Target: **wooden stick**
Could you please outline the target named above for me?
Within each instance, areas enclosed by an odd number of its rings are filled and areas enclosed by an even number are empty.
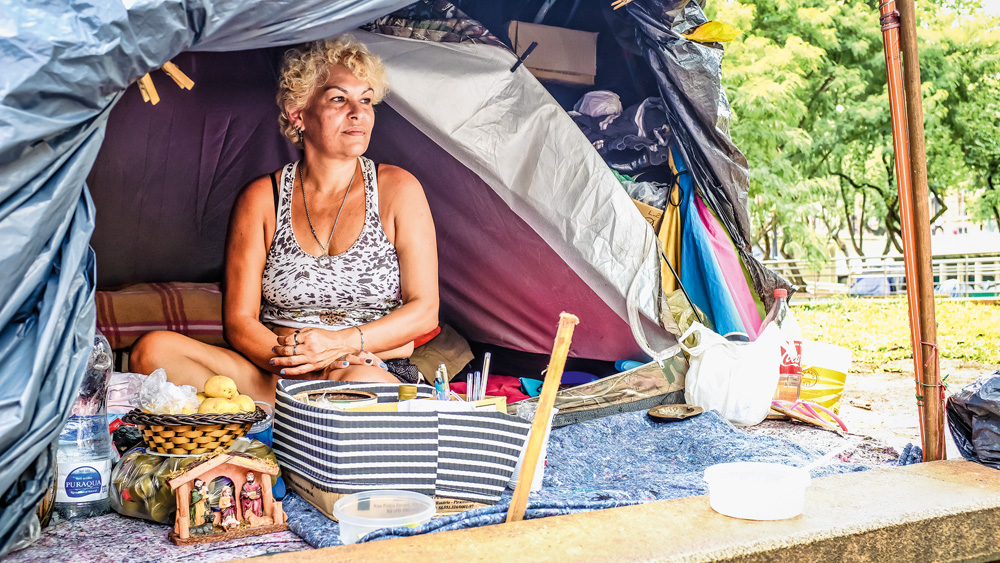
[[[916,251],[915,274],[919,281],[918,291],[919,299],[918,305],[921,339],[920,346],[914,349],[914,358],[923,364],[922,377],[917,394],[923,396],[922,420],[924,461],[942,460],[946,457],[944,418],[944,390],[941,384],[937,351],[937,326],[935,318],[934,283],[933,276],[926,152],[915,9],[914,0],[896,0],[900,16],[900,43],[903,62],[903,82],[910,156],[913,208],[913,235]]]
[[[557,333],[532,425],[530,438],[526,447],[519,476],[507,514],[506,523],[523,520],[532,481],[550,420],[552,410],[569,350],[575,325],[579,324],[579,319],[574,315],[563,312],[560,317]]]

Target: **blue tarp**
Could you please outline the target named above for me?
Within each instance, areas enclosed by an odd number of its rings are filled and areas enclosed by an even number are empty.
[[[39,2],[0,0],[0,222],[0,355],[0,375],[0,554],[6,549],[17,526],[38,504],[51,477],[50,446],[65,422],[82,377],[95,329],[95,259],[88,243],[94,228],[95,208],[84,183],[103,140],[108,113],[128,85],[185,50],[228,51],[291,44],[333,35],[353,28],[409,3],[405,0],[275,0],[249,3],[203,0]]]

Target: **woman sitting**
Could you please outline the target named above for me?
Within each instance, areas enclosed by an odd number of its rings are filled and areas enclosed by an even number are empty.
[[[286,52],[278,94],[281,128],[304,152],[303,159],[252,182],[238,197],[231,216],[226,245],[223,315],[224,336],[235,351],[208,345],[169,331],[156,331],[143,336],[133,347],[129,369],[144,373],[163,367],[170,381],[202,388],[208,378],[219,373],[233,378],[241,392],[272,403],[278,378],[416,383],[417,370],[407,359],[413,349],[412,340],[437,326],[438,302],[437,259],[434,226],[422,187],[411,174],[395,166],[377,165],[365,157],[374,123],[373,106],[381,101],[387,90],[386,72],[379,59],[350,37],[332,40],[320,40]]]

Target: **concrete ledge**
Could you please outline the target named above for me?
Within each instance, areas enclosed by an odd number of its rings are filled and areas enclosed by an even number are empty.
[[[721,561],[755,562],[842,561],[913,562],[936,561],[1000,561],[1000,471],[967,461],[942,461],[814,479],[807,492],[805,513],[785,521],[755,522],[730,518],[711,511],[707,495],[565,516],[302,552],[280,554],[267,558],[272,563],[309,563],[325,561],[479,561],[498,563],[521,561],[543,562],[590,561],[669,561],[688,562]]]

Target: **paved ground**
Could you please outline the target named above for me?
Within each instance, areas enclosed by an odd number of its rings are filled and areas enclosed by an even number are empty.
[[[912,360],[907,359],[886,364],[879,369],[863,366],[867,371],[848,374],[840,415],[851,432],[870,436],[899,449],[909,442],[920,444],[920,434]],[[956,392],[982,376],[991,374],[998,369],[998,365],[943,359],[941,363],[941,373],[948,376],[946,381],[949,385],[946,396]],[[948,459],[962,459],[951,439],[950,432],[945,431],[948,436]],[[858,407],[867,404],[871,405],[870,409]]]

